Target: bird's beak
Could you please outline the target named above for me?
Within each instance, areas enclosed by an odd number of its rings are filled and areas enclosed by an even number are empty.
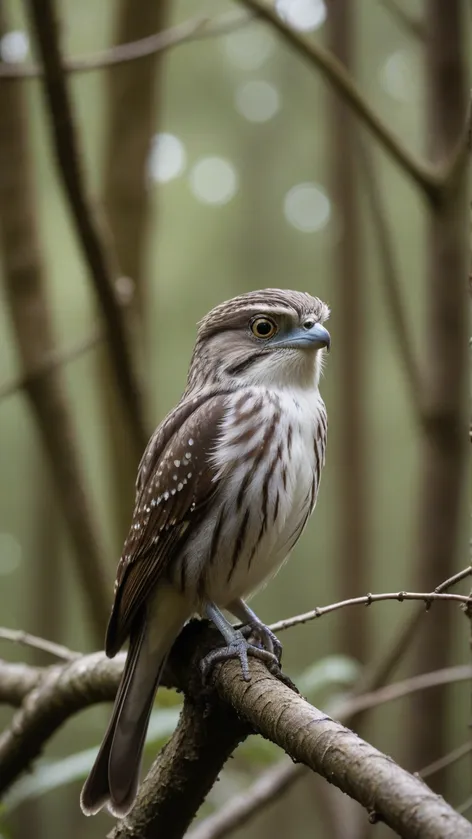
[[[288,335],[286,335],[277,340],[277,338],[271,342],[273,346],[278,346],[282,348],[305,348],[320,349],[325,347],[329,352],[331,341],[330,334],[326,328],[318,323],[309,329],[299,327]]]

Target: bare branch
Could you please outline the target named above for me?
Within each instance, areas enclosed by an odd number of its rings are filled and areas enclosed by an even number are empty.
[[[266,805],[275,800],[299,780],[308,774],[308,770],[302,765],[282,761],[266,771],[243,793],[231,800],[217,812],[206,818],[190,832],[189,839],[220,839],[250,821]],[[369,709],[369,700],[378,705],[382,697],[381,687],[390,676],[408,648],[424,614],[424,609],[417,608],[409,620],[405,621],[388,646],[373,663],[365,666],[350,696],[342,702],[329,711],[351,728]],[[464,579],[472,573],[472,566],[468,566],[436,587],[435,592],[441,593]],[[433,678],[433,674],[424,674],[420,677],[415,677],[418,691],[428,686],[424,680]],[[394,699],[394,684],[387,687],[389,698]],[[435,674],[434,679],[444,678],[444,672],[450,673],[452,668]],[[407,688],[410,679],[402,684]],[[419,688],[417,678],[421,679]]]
[[[409,388],[411,402],[415,409],[418,421],[422,422],[422,385],[418,363],[416,359],[402,299],[399,273],[397,267],[395,251],[389,229],[385,203],[382,196],[380,175],[375,164],[373,154],[369,152],[361,136],[357,145],[357,155],[363,176],[362,187],[369,205],[372,228],[375,232],[373,237],[377,245],[382,268],[382,277],[386,295],[389,315],[392,319],[399,354],[402,360]]]
[[[338,363],[335,385],[337,391],[338,419],[333,457],[339,461],[333,465],[336,478],[337,519],[335,555],[338,596],[342,598],[351,596],[354,590],[368,590],[371,562],[370,518],[371,510],[368,503],[369,459],[367,455],[369,447],[365,414],[368,354],[364,352],[367,316],[364,257],[365,252],[361,221],[358,175],[357,144],[360,128],[355,116],[343,98],[330,89],[328,100],[330,132],[328,160],[333,201],[338,210],[343,233],[342,244],[333,255],[333,269],[335,273],[333,308],[337,313],[339,332],[337,347]],[[328,40],[334,56],[354,78],[357,59],[355,45],[358,10],[353,0],[337,0],[330,8],[328,18]],[[338,622],[338,645],[345,654],[364,664],[368,659],[372,633],[369,629],[371,614],[366,610],[356,615],[346,609]],[[337,833],[333,825],[331,833]]]
[[[14,663],[5,661],[0,658],[0,704],[4,704],[16,707],[20,706],[25,699],[25,697],[33,691],[44,676],[44,668],[34,667],[21,663]]]
[[[82,657],[64,666],[57,665],[44,671],[41,679],[25,699],[10,724],[0,736],[0,793],[5,791],[39,754],[47,741],[72,714],[94,703],[114,699],[124,660],[124,654],[110,661],[101,653],[93,655]],[[4,663],[0,673],[6,668]]]
[[[469,565],[460,571],[450,577],[437,586],[434,591],[437,593],[440,593],[445,591],[468,577],[472,575],[472,565]]]
[[[236,747],[251,733],[251,729],[245,721],[236,715],[232,708],[214,698],[197,702],[186,699],[177,728],[169,742],[156,759],[139,790],[135,806],[127,818],[119,822],[109,835],[109,839],[125,839],[138,836],[142,839],[152,839],[157,836],[164,836],[168,839],[181,839],[217,778],[224,764]]]
[[[284,758],[256,778],[249,788],[234,796],[223,806],[219,810],[200,821],[186,834],[186,839],[222,839],[230,836],[233,832],[247,824],[252,818],[273,802],[277,801],[296,782],[309,774],[309,769],[301,763],[295,764]]]
[[[460,665],[418,675],[383,687],[371,692],[341,700],[332,710],[333,716],[344,721],[350,721],[360,713],[415,693],[441,685],[450,684],[469,680],[472,676],[472,665]]]
[[[453,750],[446,755],[418,771],[418,775],[423,779],[424,779],[450,766],[472,752],[472,742],[470,741]]]
[[[117,45],[107,50],[88,56],[65,59],[62,64],[65,73],[81,73],[99,70],[143,59],[166,51],[179,45],[221,36],[244,27],[254,20],[253,16],[227,13],[213,19],[203,16],[190,19],[170,28],[131,42]],[[32,79],[42,77],[44,71],[40,65],[11,64],[0,66],[0,80],[11,81]]]
[[[30,405],[53,477],[57,501],[61,508],[70,534],[78,577],[84,591],[92,625],[98,637],[102,637],[108,613],[108,586],[104,551],[101,545],[101,535],[93,506],[89,502],[87,484],[82,471],[73,418],[69,408],[60,377],[53,368],[40,379],[29,379],[29,371],[54,356],[55,346],[40,240],[35,213],[36,200],[29,145],[30,133],[23,88],[0,85],[0,167],[2,174],[0,182],[0,238],[6,301],[11,318],[24,376],[28,378],[27,393]]]
[[[465,137],[446,165],[436,168],[416,158],[396,137],[374,112],[342,65],[333,55],[318,44],[286,25],[270,5],[262,0],[238,0],[239,3],[249,9],[272,26],[284,40],[312,65],[316,67],[326,79],[346,101],[383,147],[403,170],[410,177],[426,196],[434,198],[456,174],[459,157],[462,162],[465,152]]]
[[[396,0],[382,0],[382,4],[390,13],[392,18],[396,20],[400,27],[415,38],[422,41],[426,40],[426,30],[424,24],[421,20],[416,18],[399,6]]]
[[[144,61],[111,67],[105,76],[104,140],[102,202],[120,266],[126,277],[132,278],[133,293],[124,316],[137,361],[141,369],[146,369],[146,360],[149,356],[149,289],[151,285],[147,264],[147,240],[152,230],[152,239],[158,237],[158,210],[148,183],[147,166],[153,136],[159,129],[159,115],[161,99],[161,80],[165,67],[163,52],[155,52]],[[111,374],[108,354],[100,352],[97,358],[97,373],[103,385],[100,389],[101,407],[104,425],[108,429],[102,441],[107,454],[107,480],[112,512],[114,547],[117,553],[121,551],[130,511],[134,505],[136,462],[135,454],[126,443],[126,427],[113,421],[120,409],[119,398]],[[119,0],[115,13],[114,37],[118,45],[139,41],[152,33],[152,38],[160,38],[169,16],[169,0],[149,3],[149,0]],[[144,404],[149,403],[146,383],[142,389]],[[159,409],[153,398],[153,409],[156,413]],[[158,311],[152,318],[159,317]]]
[[[403,837],[453,838],[470,837],[470,824],[459,817],[450,807],[419,780],[410,775],[355,734],[327,716],[267,674],[258,661],[253,667],[251,683],[244,683],[239,676],[237,662],[227,662],[218,673],[217,684],[219,694],[266,738],[278,744],[292,759],[305,764],[356,800]]]
[[[426,291],[424,304],[426,331],[422,377],[423,422],[421,440],[421,456],[417,539],[418,557],[415,572],[415,585],[428,586],[451,573],[456,557],[463,549],[463,492],[467,469],[468,444],[466,420],[468,393],[468,317],[466,299],[467,258],[469,250],[466,222],[468,210],[467,179],[465,169],[461,178],[456,178],[441,200],[431,204],[428,220]],[[445,6],[442,0],[431,0],[424,7],[427,20],[427,134],[430,156],[433,164],[452,158],[464,135],[464,114],[468,106],[467,83],[467,64],[464,39],[465,9],[461,0],[452,0]],[[433,691],[425,708],[415,698],[410,705],[410,735],[407,739],[411,765],[429,764],[448,750],[449,728],[447,723],[448,693],[444,688]],[[434,670],[447,664],[453,648],[452,615],[449,611],[442,620],[430,622],[427,632],[420,633],[416,650],[416,669]]]
[[[188,839],[222,839],[247,823],[266,806],[279,799],[285,791],[308,774],[307,767],[301,764],[288,763],[283,759],[260,775],[249,788],[234,797],[216,812],[202,820],[188,833]],[[328,709],[330,714],[350,726],[353,719],[367,710],[417,692],[442,684],[469,680],[472,675],[472,666],[458,666],[414,677],[356,697],[343,699]]]
[[[44,92],[49,111],[53,143],[58,162],[60,175],[85,260],[88,265],[96,296],[107,330],[110,349],[116,381],[122,400],[124,412],[128,419],[137,456],[141,455],[148,438],[142,406],[140,389],[133,363],[124,320],[115,289],[115,283],[119,276],[109,242],[105,246],[106,238],[104,228],[87,195],[77,133],[74,125],[73,110],[64,74],[59,46],[58,24],[53,0],[28,0],[28,8],[44,68]]]
[[[374,603],[388,601],[423,601],[428,610],[434,601],[447,601],[456,602],[468,606],[471,600],[470,595],[460,595],[448,593],[424,593],[400,591],[393,593],[368,594],[364,596],[348,599],[322,607],[317,607],[309,612],[276,622],[269,627],[275,632],[279,632],[297,625],[306,623],[320,617],[343,608],[360,605],[369,606]]]
[[[0,386],[0,401],[12,395],[20,390],[28,388],[31,384],[63,366],[77,359],[95,347],[104,340],[105,336],[102,332],[97,329],[94,333],[70,347],[65,349],[55,349],[44,355],[40,363],[36,365],[19,376]]]
[[[252,679],[250,683],[242,681],[238,662],[231,661],[214,668],[215,686],[220,697],[244,721],[264,736],[276,743],[294,759],[313,769],[359,802],[407,839],[440,839],[470,837],[470,825],[422,783],[354,734],[309,704],[286,685],[271,676],[259,662],[251,663]],[[123,655],[110,662],[103,654],[95,654],[62,666],[48,669],[41,683],[29,696],[16,716],[13,727],[0,737],[1,788],[5,789],[39,751],[45,741],[67,717],[86,705],[113,697],[123,663]],[[166,671],[166,682],[179,686],[186,685],[187,702],[212,702],[202,689],[197,661],[215,640],[215,633],[202,622],[194,621],[186,627],[173,649],[170,664]],[[145,784],[142,798],[127,820],[119,825],[117,836],[130,838],[139,823],[141,839],[156,834],[152,827],[158,817],[163,825],[168,801],[172,799],[172,807],[186,807],[183,798],[178,799],[178,786],[170,789],[159,784],[157,789]],[[151,804],[147,796],[153,796],[152,823],[145,818],[144,805],[151,816]],[[185,730],[184,724],[174,742],[174,747]],[[188,794],[190,781],[187,773],[184,788]],[[198,773],[199,765],[196,760],[192,771]],[[221,730],[219,725],[214,728],[220,738]],[[159,761],[152,771],[158,773]],[[203,781],[199,779],[200,796]],[[218,770],[213,763],[213,774]]]
[[[48,653],[50,655],[65,661],[71,661],[81,657],[81,653],[75,652],[62,645],[47,640],[20,630],[12,630],[4,627],[0,627],[0,639],[5,640]]]
[[[471,796],[465,800],[462,804],[457,807],[457,812],[461,814],[465,814],[466,812],[472,808],[472,796]]]

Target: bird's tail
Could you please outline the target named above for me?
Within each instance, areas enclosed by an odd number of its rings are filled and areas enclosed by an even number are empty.
[[[86,815],[93,815],[106,805],[115,816],[124,817],[133,805],[137,791],[142,754],[151,711],[168,653],[186,618],[182,613],[182,609],[168,608],[171,604],[162,598],[155,598],[152,611],[131,634],[128,654],[109,724],[94,764],[82,790],[80,802],[82,810]],[[160,599],[163,609],[155,608]]]

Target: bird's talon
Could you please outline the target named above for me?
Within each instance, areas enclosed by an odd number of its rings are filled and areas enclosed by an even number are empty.
[[[266,649],[257,646],[247,641],[242,632],[239,632],[237,636],[226,646],[211,651],[205,656],[200,665],[203,678],[206,683],[215,664],[232,659],[238,658],[240,662],[243,679],[249,682],[251,678],[248,659],[249,655],[264,662],[270,671],[275,673],[280,671],[279,661],[274,653]]]
[[[262,623],[254,622],[243,627],[241,631],[244,636],[249,640],[252,645],[260,648],[270,653],[276,658],[279,666],[281,662],[282,649],[282,644],[271,630],[267,626]]]

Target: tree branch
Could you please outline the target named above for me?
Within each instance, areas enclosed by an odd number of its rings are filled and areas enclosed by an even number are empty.
[[[380,174],[375,164],[373,153],[369,151],[363,137],[358,137],[357,155],[363,177],[362,186],[368,202],[372,227],[382,269],[382,276],[389,315],[391,317],[399,354],[403,362],[409,389],[410,400],[415,409],[417,420],[422,423],[422,385],[418,363],[416,359],[402,299],[400,278],[397,266],[395,251],[389,229],[385,203],[383,199]]]
[[[188,834],[187,839],[222,839],[247,823],[264,808],[276,800],[295,783],[308,775],[307,767],[301,764],[292,764],[283,759],[259,776],[249,788],[231,798],[221,809],[202,820]],[[367,710],[398,699],[417,691],[421,691],[439,684],[470,680],[472,673],[472,666],[462,666],[426,674],[396,683],[358,697],[343,699],[334,705],[330,712],[340,721],[350,725],[353,719]]]
[[[220,839],[250,821],[262,808],[275,800],[293,785],[308,774],[308,769],[300,764],[287,763],[283,760],[260,775],[241,796],[236,796],[217,812],[206,818],[191,831],[188,839]],[[416,608],[410,618],[404,622],[387,647],[372,663],[365,666],[350,695],[345,701],[346,716],[343,715],[343,702],[331,710],[332,714],[351,727],[359,721],[369,708],[369,696],[374,697],[383,686],[405,654],[425,613],[424,609]],[[469,566],[436,586],[435,592],[441,593],[462,580],[472,572],[472,567]],[[394,684],[387,687],[393,699]],[[423,674],[423,678],[434,674]]]
[[[463,491],[467,468],[468,445],[466,420],[468,400],[468,318],[466,297],[467,258],[469,250],[466,221],[468,210],[466,170],[441,201],[431,203],[428,221],[426,291],[424,303],[426,330],[422,376],[423,415],[417,540],[418,556],[414,579],[416,585],[430,586],[433,580],[448,576],[457,556],[463,550]],[[427,90],[428,118],[426,128],[431,161],[439,163],[450,157],[463,135],[464,113],[467,107],[467,65],[464,40],[465,8],[461,0],[452,0],[445,6],[442,0],[432,0],[424,6],[427,18]],[[447,751],[449,735],[447,716],[449,701],[447,691],[439,688],[432,693],[426,708],[414,700],[410,705],[410,763],[415,766],[429,764]],[[427,632],[420,633],[416,650],[416,669],[434,670],[448,663],[453,643],[451,613],[447,613],[441,622],[432,622]]]
[[[251,732],[250,726],[234,712],[230,705],[221,702],[213,696],[211,700],[194,702],[186,697],[177,728],[168,744],[160,753],[140,787],[135,806],[127,818],[119,822],[109,835],[110,839],[133,839],[138,836],[142,839],[152,839],[157,836],[164,836],[168,839],[181,839],[216,780],[224,764],[234,750]]]
[[[179,45],[221,36],[244,27],[254,20],[253,16],[244,16],[227,13],[213,19],[203,16],[190,19],[149,36],[114,46],[101,52],[87,56],[64,59],[63,64],[63,71],[68,74],[89,72],[113,67],[149,57],[166,51]],[[43,68],[36,64],[13,64],[0,66],[0,81],[19,81],[43,77]]]
[[[374,112],[342,65],[330,52],[285,24],[272,7],[262,0],[238,0],[238,2],[271,25],[285,41],[313,66],[317,68],[325,78],[346,101],[383,147],[429,200],[438,200],[441,194],[449,189],[451,185],[457,182],[465,160],[469,119],[464,115],[464,127],[459,140],[448,158],[440,165],[434,166],[416,158],[396,137]]]
[[[279,632],[298,625],[303,624],[343,608],[354,606],[369,606],[375,603],[389,601],[424,601],[427,611],[434,601],[450,601],[459,603],[466,607],[470,605],[471,595],[460,595],[448,593],[440,593],[436,592],[424,593],[402,591],[393,593],[368,594],[364,596],[344,600],[322,607],[317,607],[309,612],[276,622],[270,626],[272,631]]]
[[[147,238],[152,229],[153,240],[158,236],[157,209],[147,178],[147,164],[153,136],[158,130],[161,95],[161,79],[165,66],[163,52],[154,52],[146,61],[111,67],[105,76],[106,92],[105,98],[102,202],[120,266],[124,276],[132,278],[134,292],[124,315],[128,331],[139,367],[146,370],[146,360],[149,356],[149,279],[147,269]],[[126,427],[114,420],[121,407],[111,375],[107,353],[99,352],[97,360],[97,372],[100,383],[101,408],[104,428],[103,444],[107,457],[108,492],[110,496],[115,551],[120,552],[125,537],[129,513],[134,507],[135,477],[138,463],[126,440]],[[149,0],[119,0],[116,11],[114,38],[118,44],[130,44],[154,32],[153,39],[165,32],[164,26],[169,16],[169,0],[149,3]],[[148,394],[144,387],[142,393],[144,403],[148,404]],[[157,406],[153,400],[153,410],[157,412]],[[159,317],[158,311],[152,318]]]
[[[0,705],[5,704],[14,707],[19,707],[25,699],[27,695],[33,691],[44,677],[45,669],[41,667],[35,667],[25,664],[8,662],[0,659]]]
[[[58,25],[53,0],[29,0],[28,7],[33,29],[44,68],[44,91],[50,119],[53,142],[63,188],[67,198],[80,245],[93,282],[93,286],[106,327],[117,386],[122,399],[124,413],[128,418],[137,455],[141,456],[148,437],[139,387],[123,316],[114,285],[119,275],[109,243],[105,246],[106,239],[103,224],[87,196],[77,134],[74,125],[73,110],[64,74],[59,45]]]
[[[186,713],[172,742],[172,750],[181,743],[193,714],[192,705],[199,705],[198,714],[207,730],[200,729],[197,755],[203,747],[212,782],[229,753],[232,738],[240,741],[245,735],[247,725],[280,746],[294,759],[313,769],[355,799],[407,839],[437,839],[470,837],[470,825],[422,783],[354,734],[298,696],[291,688],[268,673],[259,662],[251,662],[252,679],[250,683],[242,681],[238,662],[231,661],[214,668],[214,683],[219,699],[207,689],[203,691],[198,661],[216,641],[217,634],[202,621],[194,621],[187,625],[174,646],[165,675],[165,683],[186,689]],[[91,703],[111,699],[115,693],[123,663],[123,655],[110,662],[101,653],[46,670],[43,680],[27,697],[10,728],[0,739],[1,790],[4,791],[37,754],[48,737],[73,713]],[[160,779],[158,785],[145,781],[138,804],[129,817],[118,825],[115,837],[135,836],[138,823],[141,837],[155,835],[155,824],[166,824],[169,796],[183,824],[210,782],[202,777],[199,760],[194,760],[188,771],[181,765],[183,787],[163,785],[161,771],[168,780],[174,760],[165,760],[166,749],[151,771],[151,777]],[[224,734],[216,716],[220,712],[236,715],[243,727]],[[198,784],[191,805],[187,806],[185,796],[190,795],[191,783]],[[213,750],[209,748],[207,737],[212,732],[215,737]],[[219,700],[227,705],[223,711]],[[232,719],[229,729],[237,724]]]
[[[49,353],[44,355],[43,359],[29,370],[25,370],[22,374],[7,382],[0,386],[0,401],[12,395],[20,390],[28,388],[34,382],[45,377],[50,373],[84,355],[103,341],[105,336],[99,330],[72,346],[64,349],[54,349]]]
[[[30,146],[30,126],[26,109],[24,88],[0,85],[0,172],[0,239],[6,302],[11,318],[21,363],[27,383],[27,395],[36,426],[47,457],[54,483],[57,502],[61,507],[70,537],[78,578],[81,582],[95,637],[102,637],[108,613],[108,585],[104,551],[101,544],[101,535],[82,470],[73,417],[68,405],[61,378],[53,368],[41,379],[29,378],[29,371],[51,359],[55,351],[54,333],[50,315],[45,269],[36,217],[36,198]]]
[[[470,824],[459,817],[444,801],[434,794],[420,781],[396,765],[394,761],[382,754],[356,735],[315,708],[269,674],[259,662],[253,665],[251,683],[245,683],[240,679],[237,662],[230,662],[222,666],[216,681],[219,694],[263,736],[279,745],[292,759],[305,764],[363,805],[368,810],[405,838],[433,837],[470,837]]]
[[[21,630],[13,630],[6,628],[0,627],[0,639],[5,640],[48,653],[50,655],[65,661],[70,661],[81,657],[81,654],[73,651],[64,646],[30,634]]]
[[[472,752],[472,742],[470,741],[461,745],[447,754],[420,770],[417,773],[423,780],[440,771],[450,766],[468,755]]]
[[[396,20],[400,27],[415,38],[422,41],[426,40],[426,29],[423,21],[410,14],[397,4],[396,0],[381,0],[381,3],[390,14],[394,20]]]

